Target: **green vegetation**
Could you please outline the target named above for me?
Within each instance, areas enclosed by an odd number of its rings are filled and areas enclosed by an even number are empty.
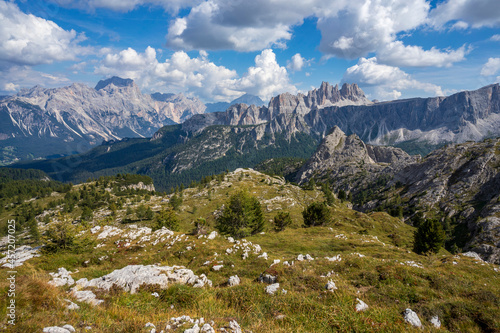
[[[273,221],[274,223],[274,227],[275,231],[281,231],[286,230],[284,229],[292,224],[292,220],[290,214],[282,211],[279,211],[274,217]]]
[[[267,332],[495,332],[500,330],[500,275],[494,269],[499,267],[479,262],[462,255],[453,255],[441,248],[436,254],[419,255],[412,251],[415,228],[384,212],[363,213],[352,210],[338,200],[328,207],[325,193],[319,189],[306,190],[288,183],[282,177],[272,177],[247,170],[236,172],[207,177],[204,181],[176,193],[183,200],[175,212],[168,201],[176,194],[148,193],[132,190],[128,194],[113,190],[112,183],[92,182],[73,186],[68,195],[60,193],[22,205],[26,211],[43,208],[44,215],[35,215],[34,219],[40,222],[41,239],[54,248],[16,268],[16,325],[8,330],[15,333],[41,332],[44,327],[69,324],[80,330],[89,325],[95,333],[146,332],[145,324],[151,322],[163,330],[171,318],[187,315],[195,319],[203,318],[218,331],[232,320],[236,320],[244,331]],[[189,285],[171,284],[164,290],[157,285],[142,285],[134,295],[117,287],[109,290],[90,289],[105,302],[97,307],[78,301],[68,292],[73,286],[55,287],[47,283],[53,279],[49,274],[63,267],[71,271],[74,280],[99,278],[127,265],[154,265],[163,266],[183,266],[198,275],[205,274],[213,283],[213,287],[195,288]],[[230,206],[232,198],[239,198],[241,208],[244,202],[259,202],[263,224],[263,230],[234,243],[221,235],[211,239],[202,236],[214,230],[218,222],[217,216]],[[304,228],[302,213],[314,203],[325,207],[331,214],[323,226]],[[168,237],[160,232],[144,233],[133,239],[129,233],[168,226],[169,214],[177,219],[179,231]],[[280,285],[277,294],[269,295],[265,292],[266,285],[257,281],[260,274],[272,274]],[[0,282],[0,316],[6,318],[9,282],[5,277]],[[403,320],[402,312],[409,307],[418,314],[425,329],[413,328]],[[141,205],[154,211],[154,218],[139,220],[134,213]],[[274,216],[288,216],[290,223],[282,232],[275,230]],[[93,197],[97,200],[88,221],[78,222],[85,206],[89,207]],[[100,234],[108,225],[122,232],[100,238]],[[369,310],[356,312],[357,297],[368,304]],[[436,314],[442,322],[441,330],[435,329],[429,321]],[[231,287],[227,285],[228,278],[235,275],[240,278],[241,284]],[[80,310],[68,310],[65,298],[79,304]],[[310,254],[315,260],[297,261],[298,254]],[[338,290],[328,291],[324,287],[330,280],[336,284]],[[179,332],[192,328],[194,324],[187,324],[170,331]],[[21,243],[30,234],[27,229],[19,239]],[[246,242],[250,242],[248,256],[243,255]],[[112,202],[116,207],[115,216],[109,208]],[[220,270],[211,269],[216,265],[224,265]],[[258,256],[267,252],[268,260]],[[254,246],[259,245],[260,252],[254,252]],[[74,206],[70,213],[66,205]],[[426,223],[423,217],[418,225]],[[99,226],[99,231],[89,231]]]
[[[426,219],[419,225],[417,230],[414,236],[414,251],[419,254],[423,254],[431,252],[436,253],[441,249],[444,244],[445,239],[445,235],[441,223],[436,219]]]
[[[230,198],[222,212],[222,214],[217,220],[216,228],[223,234],[230,235],[237,238],[241,238],[261,232],[264,227],[264,221],[261,206],[259,202],[255,197],[251,196],[245,191],[241,191]]]
[[[173,209],[169,208],[167,209],[161,210],[161,211],[157,213],[154,219],[155,224],[154,226],[154,230],[157,230],[162,228],[165,227],[169,229],[174,231],[178,231],[179,229],[179,219],[177,215]]]
[[[320,226],[327,225],[331,220],[331,214],[329,209],[324,202],[312,202],[302,213],[304,221],[304,226],[308,227],[315,226]]]

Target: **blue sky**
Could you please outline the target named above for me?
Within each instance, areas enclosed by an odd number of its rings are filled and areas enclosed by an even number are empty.
[[[257,95],[266,100],[282,92],[305,92],[325,81],[335,84],[358,83],[370,99],[388,100],[400,98],[448,95],[461,90],[469,90],[500,81],[500,2],[496,0],[451,0],[447,1],[403,0],[272,0],[44,0],[0,1],[0,94],[14,94],[22,88],[29,88],[37,84],[46,87],[58,87],[80,82],[93,86],[101,79],[115,75],[134,79],[144,92],[179,92],[198,97],[205,102],[230,101],[245,93]]]

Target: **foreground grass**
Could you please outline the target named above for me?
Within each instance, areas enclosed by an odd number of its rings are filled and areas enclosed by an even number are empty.
[[[94,242],[76,252],[60,252],[31,259],[17,269],[16,292],[16,325],[11,328],[3,318],[4,329],[13,332],[40,332],[44,327],[69,324],[82,333],[90,326],[93,332],[150,332],[143,326],[150,321],[161,331],[171,318],[186,315],[214,322],[214,328],[226,327],[230,320],[236,320],[246,332],[395,332],[418,331],[405,322],[402,314],[407,307],[418,313],[426,331],[479,332],[500,332],[500,273],[494,270],[496,266],[484,263],[462,255],[454,256],[444,251],[432,256],[420,256],[410,251],[414,229],[401,221],[384,213],[364,214],[350,210],[345,204],[337,203],[332,209],[334,220],[327,227],[301,228],[300,212],[305,204],[322,198],[319,191],[304,191],[277,180],[274,185],[268,176],[251,175],[238,176],[207,188],[185,190],[179,214],[182,220],[181,230],[174,237],[190,232],[193,218],[203,217],[213,224],[213,213],[230,195],[245,187],[262,202],[278,197],[293,198],[293,202],[268,201],[264,205],[267,219],[271,219],[279,208],[290,211],[295,223],[293,227],[277,234],[269,224],[265,233],[248,237],[246,241],[260,245],[262,251],[243,260],[241,250],[237,250],[225,237],[219,236],[212,240],[186,235],[170,247],[170,240],[156,244],[134,240],[129,247],[116,246],[120,236],[98,241],[88,230],[84,234]],[[80,310],[67,310],[65,299],[71,299],[68,286],[57,288],[47,284],[52,279],[48,273],[64,267],[73,272],[73,278],[96,278],[131,264],[181,265],[193,270],[195,274],[207,274],[214,287],[198,289],[182,285],[173,285],[163,291],[156,286],[143,286],[135,295],[116,288],[108,292],[94,291],[105,303],[95,307],[80,302]],[[7,269],[0,269],[0,315],[5,318],[8,299]],[[265,285],[257,281],[261,273],[275,275],[281,290],[274,295],[265,294]],[[366,312],[355,312],[358,297],[370,306]],[[241,285],[227,287],[227,279],[234,274],[240,277]],[[443,327],[438,330],[429,323],[429,318],[438,315]],[[128,231],[128,226],[108,219],[94,224],[111,223]],[[325,290],[328,280],[334,281],[338,289],[333,292]],[[298,254],[310,254],[315,260],[297,261]],[[325,258],[340,255],[341,261],[330,261]],[[219,272],[210,268],[217,264],[225,265]],[[264,252],[268,253],[268,260],[257,256]],[[161,200],[153,198],[154,204],[161,204]],[[191,328],[187,325],[177,330]]]

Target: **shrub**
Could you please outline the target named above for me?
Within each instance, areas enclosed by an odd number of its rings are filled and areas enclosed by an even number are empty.
[[[45,236],[46,242],[46,246],[43,248],[48,252],[56,252],[60,250],[67,250],[73,247],[75,242],[75,231],[73,226],[72,226],[70,218],[66,215],[58,214],[58,221],[52,224],[48,229]]]
[[[436,219],[427,219],[420,223],[417,230],[414,234],[414,252],[421,254],[429,253],[430,252],[437,253],[444,243],[445,239],[445,234],[442,227],[441,223]]]
[[[308,206],[302,213],[304,220],[304,226],[306,227],[324,225],[330,222],[331,215],[330,211],[327,206],[325,202],[314,202]]]
[[[173,209],[172,208],[168,208],[157,213],[155,219],[154,230],[157,230],[163,228],[161,227],[165,227],[171,230],[176,231],[179,229],[179,219],[177,215]]]
[[[247,192],[242,191],[232,196],[226,204],[221,216],[217,220],[216,228],[223,234],[227,234],[237,238],[242,238],[262,231],[264,226],[264,220],[260,203],[255,197],[250,196]]]
[[[281,211],[276,214],[274,218],[274,222],[275,228],[274,226],[275,231],[283,231],[287,226],[291,225],[292,221],[292,220],[289,213],[286,213]]]

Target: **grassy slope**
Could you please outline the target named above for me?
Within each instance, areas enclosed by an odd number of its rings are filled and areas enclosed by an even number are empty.
[[[477,263],[471,258],[460,256],[455,257],[445,252],[427,257],[410,252],[413,228],[384,213],[365,214],[353,211],[340,202],[332,208],[334,219],[330,226],[301,229],[302,220],[300,213],[305,205],[323,197],[320,191],[304,191],[280,180],[248,171],[230,175],[221,183],[214,181],[203,189],[185,189],[179,214],[182,220],[180,235],[191,230],[193,220],[204,216],[213,227],[213,212],[233,193],[246,188],[261,201],[267,219],[271,219],[280,206],[291,213],[295,226],[279,233],[274,232],[269,224],[265,233],[251,236],[247,240],[262,247],[262,251],[268,253],[269,261],[252,254],[244,261],[240,251],[227,255],[224,251],[234,245],[220,235],[213,240],[186,235],[170,248],[163,241],[154,246],[149,243],[142,247],[134,242],[127,248],[117,248],[114,242],[121,238],[116,236],[103,242],[104,246],[79,253],[59,253],[32,259],[18,268],[17,323],[12,332],[36,332],[47,326],[69,324],[82,331],[84,326],[92,326],[94,332],[145,332],[144,325],[150,321],[162,330],[171,317],[183,315],[214,321],[217,328],[227,325],[229,319],[236,319],[243,329],[255,332],[317,332],[348,331],[364,332],[411,331],[411,327],[404,321],[401,313],[408,307],[417,312],[427,331],[434,331],[427,319],[438,314],[444,326],[450,331],[493,332],[500,330],[498,311],[500,304],[500,274],[494,271],[492,265]],[[67,287],[57,288],[48,285],[49,274],[61,266],[75,272],[73,279],[98,277],[130,264],[154,264],[183,265],[199,274],[205,273],[214,283],[214,288],[195,289],[187,286],[173,286],[164,291],[150,286],[133,295],[119,290],[108,293],[98,292],[98,296],[105,301],[104,305],[93,307],[82,302],[80,310],[71,311],[64,309]],[[278,276],[279,287],[289,291],[271,296],[264,292],[265,285],[255,281],[263,271]],[[7,294],[6,269],[0,269],[0,315],[5,318]],[[164,198],[153,196],[147,204],[157,209],[167,204]],[[102,210],[94,223],[103,225],[115,222]],[[224,284],[231,275],[238,275],[242,281],[240,286],[228,287]],[[355,312],[356,298],[360,298],[371,307],[365,312]],[[330,278],[339,287],[335,292],[327,292],[324,287]],[[297,255],[307,253],[314,257],[314,261],[296,262]],[[221,261],[224,266],[218,273],[209,268]],[[343,259],[339,262],[331,262],[323,258],[338,255]],[[423,268],[408,266],[407,261],[417,261]],[[289,267],[281,263],[295,260],[295,264]],[[155,290],[162,296],[157,299],[150,294]],[[274,259],[282,262],[270,267]],[[332,277],[323,278],[328,272],[333,272]],[[96,235],[85,233],[94,241]],[[149,220],[138,224],[149,225]],[[125,210],[117,213],[121,218]],[[284,315],[283,319],[275,319],[279,315]],[[127,226],[114,223],[123,229]],[[110,258],[98,260],[106,255]]]

